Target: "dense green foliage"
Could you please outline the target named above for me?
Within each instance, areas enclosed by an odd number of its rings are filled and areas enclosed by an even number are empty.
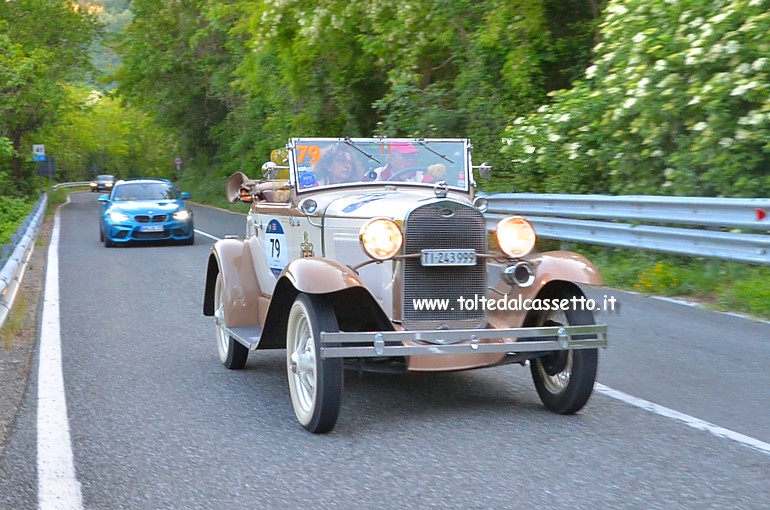
[[[30,163],[32,144],[41,143],[34,137],[35,131],[56,119],[68,105],[65,83],[85,77],[91,69],[87,49],[98,31],[96,20],[86,9],[77,8],[74,2],[47,0],[16,0],[12,2],[0,2],[0,113],[0,135],[12,141],[13,151],[8,166],[0,169],[11,175],[15,189],[10,191],[19,194],[29,193],[31,179],[35,166]]]
[[[18,227],[29,214],[31,211],[35,201],[30,199],[0,196],[0,247],[5,244],[9,243],[12,235],[16,233]]]
[[[517,118],[507,131],[504,152],[516,162],[516,174],[511,176],[519,190],[553,192],[626,194],[630,193],[744,197],[770,196],[770,0],[682,0],[676,1],[614,0],[609,3],[600,28],[602,40],[594,49],[594,62],[571,88],[553,93],[551,101],[530,114]]]
[[[502,132],[511,117],[529,112],[547,99],[547,91],[566,86],[587,66],[600,8],[595,0],[492,0],[481,2],[466,0],[390,0],[379,2],[364,0],[291,1],[287,2],[188,0],[169,2],[138,0],[131,2],[133,16],[120,49],[124,66],[118,77],[118,91],[129,103],[153,112],[161,123],[178,131],[186,159],[216,178],[237,170],[255,172],[272,149],[283,144],[289,136],[370,136],[374,134],[447,137],[464,136],[474,139],[478,158],[488,160],[501,169],[509,164],[499,151]]]

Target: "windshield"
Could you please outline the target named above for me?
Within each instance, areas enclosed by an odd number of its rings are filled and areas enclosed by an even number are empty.
[[[432,186],[444,181],[448,187],[467,191],[469,187],[469,143],[463,139],[343,139],[293,139],[289,149],[291,166],[295,177],[294,181],[298,191],[310,191],[320,187],[387,184],[400,183],[404,184]]]
[[[129,183],[118,186],[113,192],[113,200],[118,201],[147,200],[174,200],[179,198],[177,191],[172,185],[164,183]]]
[[[97,180],[114,180],[114,177],[111,175],[99,175],[98,177],[97,175]]]

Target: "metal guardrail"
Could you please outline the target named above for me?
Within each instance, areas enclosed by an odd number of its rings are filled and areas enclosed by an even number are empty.
[[[0,269],[0,327],[1,329],[9,313],[14,301],[24,273],[33,250],[36,237],[43,220],[47,204],[47,194],[42,194],[33,210],[24,221],[19,229],[20,234],[14,235],[12,239],[12,245],[13,252]],[[13,240],[18,237],[17,241]]]
[[[516,193],[487,195],[488,208],[485,214],[488,229],[493,229],[501,218],[511,215],[520,215],[532,223],[539,237],[551,239],[634,249],[639,249],[763,264],[770,264],[770,199],[743,199],[686,197],[541,194]]]
[[[90,181],[87,181],[83,182],[77,182],[61,183],[51,186],[52,191],[53,190],[57,190],[62,188],[79,187],[90,186]]]
[[[686,197],[537,194],[520,193],[487,195],[488,208],[485,214],[488,230],[494,229],[499,219],[513,214],[523,216],[533,224],[538,234],[542,238],[722,259],[770,265],[770,199],[741,199]],[[13,302],[18,285],[28,262],[47,203],[47,196],[43,194],[37,205],[22,226],[25,232],[8,260],[0,270],[0,328],[2,326]],[[52,189],[87,186],[89,182],[55,184]],[[760,233],[748,233],[744,230],[756,231]]]

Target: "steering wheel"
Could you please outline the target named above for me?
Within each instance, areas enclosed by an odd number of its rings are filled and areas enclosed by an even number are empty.
[[[428,168],[422,167],[408,167],[394,173],[386,180],[389,181],[400,180],[401,177],[405,175],[415,174],[418,172],[426,172]]]

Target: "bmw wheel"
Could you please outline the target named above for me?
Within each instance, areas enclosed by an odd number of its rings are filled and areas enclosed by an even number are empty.
[[[530,364],[531,374],[538,394],[545,407],[558,414],[573,414],[583,408],[591,396],[596,378],[598,365],[598,349],[578,349],[576,350],[555,351],[545,356],[531,360]],[[595,323],[592,311],[575,308],[546,311],[540,318],[539,326],[548,326],[590,325]],[[583,296],[579,290],[560,289],[547,295],[547,299],[554,298],[560,300]]]
[[[226,368],[235,370],[242,369],[245,365],[248,355],[248,348],[238,342],[229,335],[225,326],[226,320],[224,301],[224,282],[220,272],[216,279],[214,295],[214,313],[218,352],[220,360]]]
[[[322,359],[320,353],[320,332],[338,332],[337,320],[332,307],[318,297],[306,294],[299,294],[289,312],[287,332],[287,373],[292,403],[296,417],[306,430],[315,433],[325,433],[330,431],[336,423],[340,410],[343,385],[343,364],[341,359]]]

